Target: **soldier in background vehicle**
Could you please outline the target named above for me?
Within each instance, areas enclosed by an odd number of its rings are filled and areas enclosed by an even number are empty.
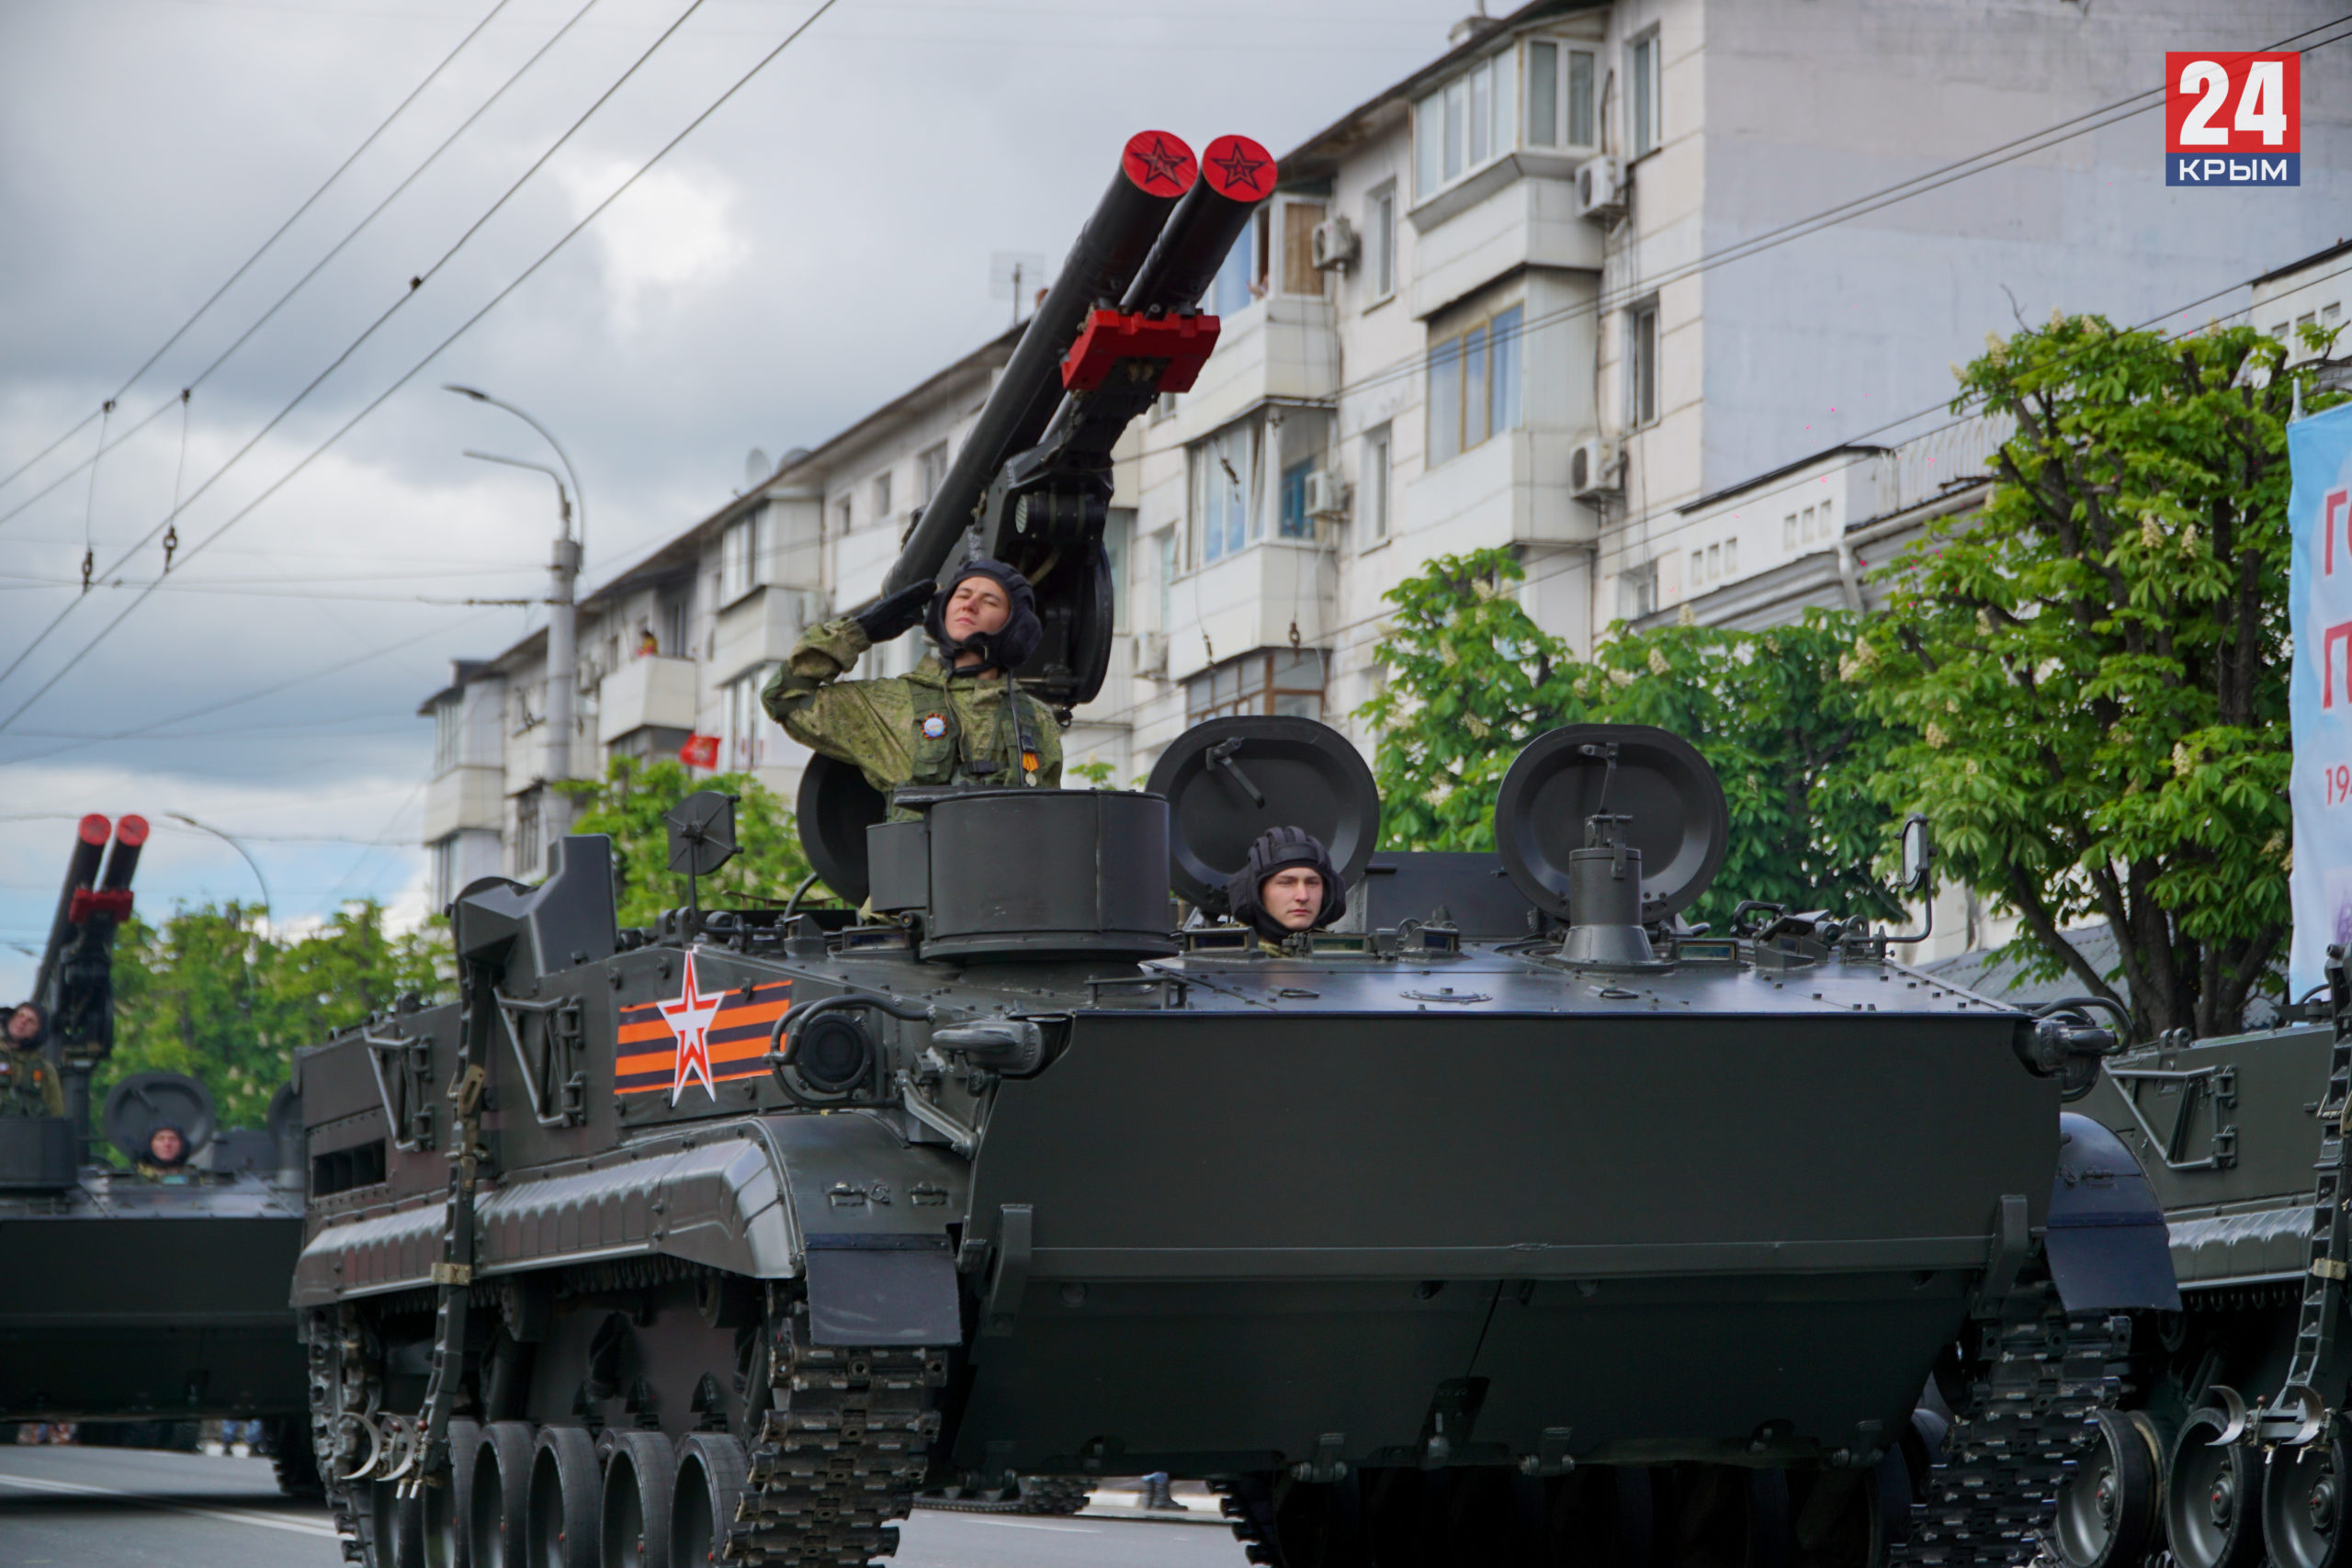
[[[942,593],[923,581],[808,632],[762,693],[763,706],[795,739],[829,756],[856,766],[887,796],[904,785],[976,784],[1058,786],[1061,764],[1058,728],[1046,705],[1021,690],[1011,675],[1035,649],[1043,633],[1030,583],[1014,569],[989,558],[966,561]],[[869,648],[899,637],[921,622],[937,649],[907,676],[852,682],[838,681]]]
[[[190,1150],[186,1135],[176,1125],[166,1122],[157,1125],[148,1136],[145,1156],[136,1167],[140,1175],[147,1179],[170,1183],[182,1183],[190,1179],[187,1163]]]
[[[26,1001],[9,1011],[0,1035],[0,1116],[32,1117],[65,1115],[65,1105],[62,1085],[56,1072],[40,1053],[47,1034],[47,1021],[40,1006]]]
[[[1262,949],[1272,954],[1299,950],[1310,931],[1326,927],[1346,914],[1346,891],[1327,850],[1314,836],[1295,826],[1269,829],[1252,845],[1244,865],[1228,882],[1227,895],[1234,919],[1258,931]]]

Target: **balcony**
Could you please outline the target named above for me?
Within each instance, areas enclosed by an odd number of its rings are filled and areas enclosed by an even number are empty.
[[[1218,343],[1192,389],[1182,398],[1172,434],[1174,441],[1187,444],[1207,434],[1267,400],[1306,401],[1329,400],[1337,395],[1340,362],[1333,305],[1328,299],[1273,294],[1223,320]]]
[[[627,662],[602,680],[598,705],[598,741],[607,747],[641,730],[664,730],[684,735],[693,732],[698,710],[698,671],[694,660],[662,656],[645,656]]]
[[[1572,497],[1567,485],[1569,453],[1576,442],[1562,432],[1521,429],[1504,432],[1408,481],[1399,504],[1403,530],[1417,536],[1416,556],[1519,545],[1586,545],[1598,539],[1599,513]]]
[[[422,841],[432,843],[466,829],[484,829],[495,833],[502,829],[503,805],[503,770],[498,766],[463,765],[449,767],[428,782],[426,788]]]
[[[783,662],[818,609],[820,595],[815,591],[780,585],[765,585],[754,589],[721,609],[717,617],[711,665],[714,682],[729,681],[765,663]]]
[[[1214,663],[1211,651],[1220,660],[1255,649],[1289,647],[1295,617],[1300,647],[1325,647],[1334,604],[1333,550],[1311,540],[1267,539],[1178,579],[1172,592],[1173,623],[1169,629],[1167,680],[1180,682]]]
[[[1508,156],[1412,210],[1409,216],[1419,236],[1414,276],[1410,285],[1411,314],[1423,319],[1491,281],[1526,266],[1599,271],[1602,264],[1602,227],[1575,214],[1573,175],[1577,158],[1522,151]]]

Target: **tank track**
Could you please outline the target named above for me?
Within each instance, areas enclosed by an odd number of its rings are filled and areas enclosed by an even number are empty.
[[[891,1521],[909,1515],[928,1467],[928,1450],[941,1428],[935,1392],[947,1382],[948,1354],[944,1348],[897,1347],[843,1348],[809,1345],[803,1314],[782,1317],[770,1355],[771,1405],[761,1419],[745,1487],[718,1556],[727,1563],[790,1565],[796,1568],[863,1568],[872,1558],[895,1554],[899,1533]]]
[[[311,1416],[303,1429],[311,1446],[321,1484],[345,1562],[366,1564],[373,1558],[374,1518],[354,1495],[353,1486],[343,1482],[334,1416],[338,1409],[372,1405],[376,1382],[362,1359],[355,1354],[346,1365],[346,1351],[357,1351],[358,1330],[345,1308],[340,1321],[324,1314],[311,1314],[305,1337],[308,1356]]]
[[[2010,1568],[2036,1557],[2054,1516],[2058,1491],[2096,1431],[2096,1412],[2117,1403],[2130,1348],[2131,1319],[2097,1313],[2067,1315],[2048,1309],[2039,1314],[1982,1324],[1977,1354],[1968,1362],[1942,1457],[1930,1468],[1923,1500],[1914,1505],[1909,1537],[1888,1550],[1889,1568],[1917,1564],[1939,1568]]]
[[[915,1505],[927,1510],[1000,1515],[1069,1516],[1083,1511],[1091,1492],[1087,1483],[1076,1477],[1022,1476],[1017,1496],[1004,1498],[970,1498],[925,1494],[917,1496]]]

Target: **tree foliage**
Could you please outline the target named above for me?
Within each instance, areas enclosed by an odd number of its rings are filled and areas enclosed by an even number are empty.
[[[1877,777],[1883,795],[1928,815],[1949,869],[2017,914],[2052,974],[2063,967],[2092,993],[2113,998],[2125,981],[2139,1031],[2230,1029],[2269,970],[2289,928],[2288,468],[2284,435],[2294,381],[2282,345],[2246,328],[2211,330],[2177,341],[2077,315],[1998,340],[1962,371],[1954,409],[2014,419],[2016,430],[1993,462],[1996,483],[1983,512],[1943,524],[1891,567],[1888,613],[1870,626],[1846,671],[1867,706],[1905,738]],[[2096,918],[2119,936],[2120,974],[2100,974],[2063,932]]]
[[[1507,550],[1438,558],[1386,595],[1396,608],[1384,643],[1388,682],[1359,713],[1376,728],[1374,770],[1384,798],[1383,843],[1402,849],[1492,849],[1494,796],[1511,761],[1527,740],[1565,723],[1606,722],[1652,724],[1690,739],[1722,779],[1732,829],[1724,863],[1693,918],[1721,920],[1741,898],[1765,898],[1796,907],[1893,915],[1895,907],[1871,866],[1888,847],[1893,819],[1867,786],[1893,744],[1883,723],[1837,674],[1855,635],[1849,618],[1815,613],[1799,624],[1754,632],[1686,626],[1611,637],[1586,661],[1533,623],[1509,589],[1524,570]]]
[[[184,1072],[207,1083],[223,1126],[261,1127],[272,1095],[290,1076],[293,1051],[390,1006],[402,992],[435,993],[448,976],[447,936],[435,930],[400,933],[388,930],[380,904],[356,900],[308,935],[277,937],[258,930],[254,908],[234,903],[180,908],[156,927],[134,917],[119,933],[113,975],[117,1010],[115,1052],[93,1080],[93,1099],[99,1103],[115,1082],[137,1071],[158,1069]]]
[[[812,872],[799,844],[793,816],[779,797],[748,773],[694,776],[679,761],[615,756],[602,780],[565,782],[557,785],[573,801],[577,814],[572,832],[607,834],[613,840],[621,925],[650,926],[664,909],[682,908],[688,903],[687,878],[667,870],[667,832],[662,818],[683,797],[704,789],[736,795],[735,820],[740,852],[714,877],[705,879],[700,896],[704,906],[785,901]],[[803,902],[826,896],[820,883]]]

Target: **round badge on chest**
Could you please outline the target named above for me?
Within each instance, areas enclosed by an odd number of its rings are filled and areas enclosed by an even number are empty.
[[[933,714],[924,717],[921,724],[921,732],[924,738],[933,739],[939,739],[946,733],[946,719],[943,715]]]

